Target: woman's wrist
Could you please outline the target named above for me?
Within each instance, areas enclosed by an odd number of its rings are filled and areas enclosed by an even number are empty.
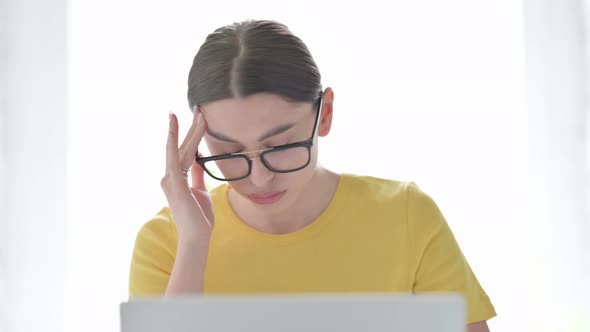
[[[177,252],[180,250],[187,250],[191,251],[208,249],[210,241],[211,235],[211,230],[206,229],[202,229],[193,233],[189,232],[185,232],[178,235],[178,239]]]

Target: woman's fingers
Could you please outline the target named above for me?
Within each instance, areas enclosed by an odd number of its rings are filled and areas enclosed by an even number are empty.
[[[202,167],[194,160],[193,161],[193,165],[192,163],[191,169],[192,187],[198,190],[202,190],[202,191],[206,190],[206,188],[204,180],[204,171]]]
[[[193,113],[193,120],[191,126],[188,131],[185,137],[185,138],[179,148],[180,151],[184,151],[186,143],[189,141],[197,127],[197,117],[199,113],[198,107],[195,107]]]
[[[206,128],[206,124],[203,118],[202,113],[197,111],[198,113],[195,118],[192,125],[191,129],[184,140],[183,144],[179,150],[179,159],[181,163],[182,167],[188,168],[192,165],[199,146],[201,140],[204,135]]]
[[[181,167],[178,162],[178,121],[176,115],[170,112],[169,117],[169,129],[167,142],[166,147],[166,167],[168,171],[176,170],[176,168],[179,172]]]

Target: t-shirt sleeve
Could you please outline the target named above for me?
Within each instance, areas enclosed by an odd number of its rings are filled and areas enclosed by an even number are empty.
[[[408,227],[413,244],[413,251],[415,255],[413,262],[414,280],[413,291],[417,293],[434,292],[452,292],[462,294],[466,302],[467,310],[467,323],[470,323],[487,320],[497,315],[489,298],[478,281],[463,254],[451,230],[435,202],[414,183],[407,183]]]
[[[164,295],[166,290],[175,259],[177,246],[177,239],[176,230],[172,221],[168,208],[164,208],[157,215],[142,226],[136,238],[132,256],[129,277],[129,297],[153,296]]]

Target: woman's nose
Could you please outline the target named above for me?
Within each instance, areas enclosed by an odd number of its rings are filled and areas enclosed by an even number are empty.
[[[256,186],[262,188],[266,187],[266,184],[271,181],[275,173],[268,169],[263,163],[261,159],[258,157],[256,158],[252,158],[252,168],[251,173],[249,177],[250,181]]]

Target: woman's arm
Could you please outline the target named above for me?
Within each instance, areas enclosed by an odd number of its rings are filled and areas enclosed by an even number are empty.
[[[482,321],[478,322],[470,324],[467,325],[467,332],[489,332],[489,329],[486,321]]]
[[[166,148],[166,173],[161,182],[161,186],[167,198],[177,231],[178,237],[178,245],[175,260],[166,291],[166,295],[176,295],[196,293],[202,293],[204,288],[204,278],[210,238],[214,221],[214,215],[210,196],[205,187],[204,180],[204,171],[195,160],[199,144],[206,130],[206,124],[200,111],[195,107],[192,125],[182,145],[178,148],[178,120],[174,114],[170,114],[169,133]],[[188,181],[188,168],[190,170],[193,181],[190,187]]]
[[[208,252],[209,241],[204,236],[200,239],[189,240],[185,239],[178,243],[177,253],[166,291],[166,295],[174,295],[202,293],[204,285],[204,275]]]

